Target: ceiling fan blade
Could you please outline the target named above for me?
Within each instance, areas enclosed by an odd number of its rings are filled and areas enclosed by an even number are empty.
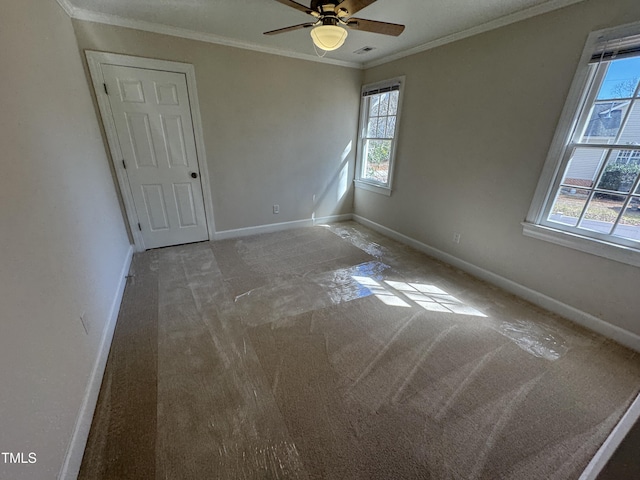
[[[292,0],[275,0],[278,2],[284,5],[290,6],[291,7],[295,9],[308,14],[312,14],[313,10],[306,6],[296,2]]]
[[[315,24],[315,22],[310,22],[312,23],[308,23],[296,25],[279,29],[266,32],[263,33],[266,35],[273,35],[283,33],[300,29],[313,27]]]
[[[348,12],[346,16],[350,17],[359,11],[368,6],[377,0],[344,0],[336,6],[336,11],[344,8]]]
[[[370,20],[355,18],[350,18],[347,23],[348,27],[353,29],[370,32],[394,36],[399,36],[404,31],[405,27],[404,25],[390,23]]]

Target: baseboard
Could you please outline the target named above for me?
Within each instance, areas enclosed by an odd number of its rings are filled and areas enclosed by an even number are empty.
[[[126,284],[126,280],[131,264],[133,253],[133,246],[130,246],[120,273],[120,280],[107,319],[107,323],[104,329],[97,355],[77,418],[71,440],[67,449],[64,463],[58,476],[58,480],[71,480],[77,478],[80,468],[94,413],[111,344],[116,323]]]
[[[591,330],[601,334],[637,351],[640,351],[640,336],[604,321],[596,317],[494,273],[479,267],[419,241],[360,216],[353,214],[353,220],[382,234],[408,245],[437,259],[454,266],[544,308]],[[640,395],[638,395],[627,411],[607,438],[580,476],[579,480],[595,480],[636,422],[640,417]]]
[[[616,326],[567,304],[529,288],[442,251],[370,220],[364,217],[353,214],[353,220],[378,232],[410,246],[435,258],[458,268],[499,287],[532,303],[572,321],[577,324],[600,334],[632,349],[640,352],[640,336]]]
[[[344,221],[352,219],[352,214],[336,215],[292,221],[262,225],[237,229],[227,230],[216,232],[215,236],[215,240],[221,240],[273,232],[304,227],[308,227],[324,223]]]
[[[323,217],[318,217],[313,219],[313,225],[321,225],[330,223],[348,221],[353,219],[353,214],[350,213],[348,214],[335,215]]]

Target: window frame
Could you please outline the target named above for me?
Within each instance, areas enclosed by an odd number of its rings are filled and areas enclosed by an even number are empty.
[[[570,156],[575,146],[575,136],[580,133],[580,122],[589,116],[583,111],[590,108],[598,90],[588,88],[598,73],[597,65],[591,64],[591,58],[598,45],[606,41],[640,34],[640,21],[634,23],[593,32],[589,35],[583,51],[566,101],[528,212],[522,225],[524,235],[553,243],[634,266],[640,266],[640,246],[637,242],[608,234],[593,233],[577,228],[548,221],[546,215],[552,206]]]
[[[393,178],[397,148],[405,81],[405,75],[381,81],[363,85],[361,89],[360,114],[359,118],[355,176],[354,181],[354,185],[358,188],[390,196],[392,191]],[[372,90],[396,86],[398,86],[398,97],[394,135],[391,142],[387,183],[378,182],[363,176],[364,160],[363,156],[365,151],[364,144],[366,137],[366,131],[368,127],[368,109],[366,108],[368,104],[365,93]]]

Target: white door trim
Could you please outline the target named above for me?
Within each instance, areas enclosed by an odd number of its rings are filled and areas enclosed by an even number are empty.
[[[194,65],[176,62],[87,50],[85,53],[87,60],[95,95],[98,103],[101,117],[105,130],[113,164],[122,196],[130,229],[133,236],[136,251],[144,251],[145,247],[141,233],[138,228],[137,215],[124,166],[121,161],[123,157],[120,147],[109,100],[103,86],[104,82],[101,65],[105,64],[165,71],[185,74],[194,130],[195,141],[201,180],[208,234],[210,240],[215,239],[215,227],[213,209],[213,205],[204,139],[196,85]]]

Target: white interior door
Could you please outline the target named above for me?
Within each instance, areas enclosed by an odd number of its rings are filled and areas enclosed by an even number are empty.
[[[185,74],[179,73],[112,65],[101,65],[116,130],[145,248],[153,248],[209,240],[192,120]]]

